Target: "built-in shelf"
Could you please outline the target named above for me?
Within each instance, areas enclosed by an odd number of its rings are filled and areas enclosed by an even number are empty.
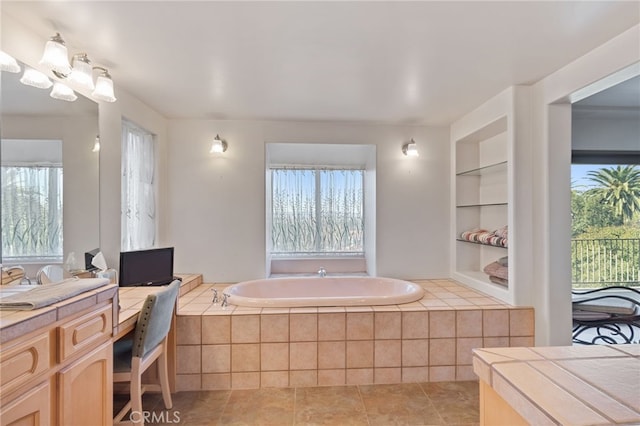
[[[451,275],[454,279],[508,303],[530,303],[532,287],[530,262],[531,254],[531,195],[525,191],[515,191],[516,186],[521,189],[526,188],[531,178],[530,152],[531,142],[531,88],[516,86],[507,89],[451,124],[451,210],[453,218],[451,225],[451,263]],[[463,232],[476,229],[498,229],[506,225],[509,231],[508,248],[460,238]],[[508,285],[503,286],[491,282],[484,269],[489,264],[504,256],[509,256]]]
[[[459,176],[483,176],[488,175],[494,173],[502,173],[507,171],[507,161],[503,161],[498,163],[492,164],[477,168],[460,172],[455,175]]]
[[[479,245],[487,247],[492,247],[502,249],[508,249],[508,247],[501,246],[489,244],[484,243],[480,242],[471,241],[463,239],[458,238],[456,241],[464,243]]]
[[[455,207],[460,208],[471,208],[477,207],[498,206],[506,206],[509,204],[505,202],[500,202],[502,203],[488,203],[468,204],[458,205]]]

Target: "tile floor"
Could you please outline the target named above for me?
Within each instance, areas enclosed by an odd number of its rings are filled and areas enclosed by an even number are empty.
[[[478,381],[462,382],[414,383],[401,384],[290,388],[268,388],[245,390],[196,391],[180,392],[173,395],[174,407],[166,413],[160,394],[146,395],[142,406],[156,414],[156,422],[150,421],[146,424],[179,424],[192,426],[207,425],[335,425],[339,426],[348,425],[479,425]],[[122,396],[117,396],[114,406],[123,406]],[[164,418],[173,422],[157,421],[164,410]]]

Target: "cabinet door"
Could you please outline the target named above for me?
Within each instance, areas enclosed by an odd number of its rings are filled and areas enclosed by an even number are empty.
[[[49,380],[35,387],[2,407],[0,411],[0,424],[4,426],[26,426],[47,425],[51,424],[51,386]]]
[[[59,372],[58,382],[59,404],[59,424],[67,426],[102,425],[112,425],[113,386],[112,377],[113,359],[112,346],[111,342],[107,342],[74,362]]]

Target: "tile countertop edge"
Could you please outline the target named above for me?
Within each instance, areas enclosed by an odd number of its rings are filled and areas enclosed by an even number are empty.
[[[510,379],[508,372],[504,374],[505,367],[510,366],[509,371],[521,363],[523,367],[529,366],[529,362],[553,362],[569,359],[596,359],[612,357],[617,358],[638,359],[640,352],[633,347],[629,348],[614,348],[607,346],[600,349],[589,347],[512,348],[483,348],[473,349],[473,367],[474,373],[501,397],[519,414],[528,421],[535,419],[537,424],[557,424],[561,421],[553,413],[563,416],[562,411],[558,412],[552,407],[545,408],[533,397],[529,395],[525,389],[520,389],[516,382]],[[530,359],[526,353],[541,354],[547,355],[537,359]],[[603,418],[603,422],[590,422],[587,424],[612,424]],[[577,402],[591,406],[593,401],[579,400]],[[640,407],[626,406],[631,410],[638,413]],[[568,396],[576,398],[570,391],[564,389]],[[564,351],[572,352],[570,357],[560,352]],[[609,398],[616,398],[610,393]],[[640,415],[636,422],[640,423]],[[601,351],[596,356],[595,351]],[[590,420],[596,420],[596,416]],[[632,423],[636,424],[635,418]],[[600,404],[596,404],[593,409]],[[547,356],[552,354],[556,356]],[[583,424],[579,422],[575,424]]]
[[[3,320],[0,329],[0,344],[4,344],[31,332],[62,319],[82,310],[91,305],[95,305],[113,297],[117,299],[117,292],[118,286],[115,284],[106,284],[108,285],[91,290],[85,292],[63,301],[39,309],[31,310],[5,310],[1,311]]]

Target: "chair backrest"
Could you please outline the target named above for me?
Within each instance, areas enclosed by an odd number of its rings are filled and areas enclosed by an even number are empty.
[[[177,299],[180,284],[180,280],[174,280],[168,287],[154,294],[148,295],[144,303],[135,328],[132,352],[132,356],[142,358],[162,342],[167,335],[170,329],[173,310]]]
[[[62,281],[65,277],[64,269],[59,265],[46,265],[37,272],[36,277],[37,284],[48,284],[57,282]]]

